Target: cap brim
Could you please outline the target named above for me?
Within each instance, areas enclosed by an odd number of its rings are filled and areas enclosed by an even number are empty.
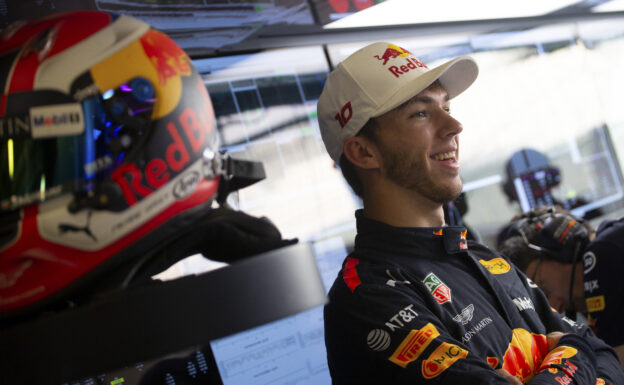
[[[472,57],[462,56],[449,61],[413,79],[400,88],[383,104],[374,112],[373,117],[379,116],[399,106],[411,98],[425,89],[434,82],[439,79],[451,99],[460,94],[470,86],[476,80],[478,73],[478,66]]]

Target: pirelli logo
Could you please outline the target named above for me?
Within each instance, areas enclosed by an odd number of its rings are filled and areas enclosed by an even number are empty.
[[[587,311],[591,312],[596,312],[604,310],[606,306],[605,303],[605,299],[604,295],[599,296],[592,297],[586,298]]]
[[[404,368],[410,363],[416,360],[429,345],[432,341],[440,335],[435,326],[429,323],[419,330],[411,330],[407,337],[402,342],[389,359],[392,362]]]

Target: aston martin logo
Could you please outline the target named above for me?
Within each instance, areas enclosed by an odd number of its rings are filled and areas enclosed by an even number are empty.
[[[461,322],[463,326],[473,319],[474,306],[473,303],[464,308],[460,313],[453,317],[453,319],[457,322]]]

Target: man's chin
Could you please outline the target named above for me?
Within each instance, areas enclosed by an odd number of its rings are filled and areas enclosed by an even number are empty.
[[[442,189],[441,190],[439,195],[440,199],[437,201],[440,203],[445,204],[454,200],[459,197],[462,191],[463,184],[458,177],[457,180],[449,184]]]

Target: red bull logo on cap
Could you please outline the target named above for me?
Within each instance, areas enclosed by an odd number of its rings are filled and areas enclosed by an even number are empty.
[[[385,66],[389,59],[404,58],[405,60],[387,68],[394,76],[398,78],[402,75],[412,70],[423,68],[427,69],[428,68],[423,62],[412,56],[411,52],[404,49],[393,44],[389,44],[387,48],[382,55],[375,55],[373,56],[384,63],[381,64]]]
[[[384,63],[381,64],[385,65],[391,59],[399,57],[407,57],[411,55],[411,52],[393,44],[389,44],[385,51],[381,56],[375,55],[373,56]]]
[[[188,76],[191,72],[189,64],[189,59],[185,52],[168,37],[160,32],[153,30],[149,30],[140,40],[141,44],[146,55],[153,64],[158,73],[159,82],[162,86],[166,85],[168,79],[175,76],[184,75]]]

